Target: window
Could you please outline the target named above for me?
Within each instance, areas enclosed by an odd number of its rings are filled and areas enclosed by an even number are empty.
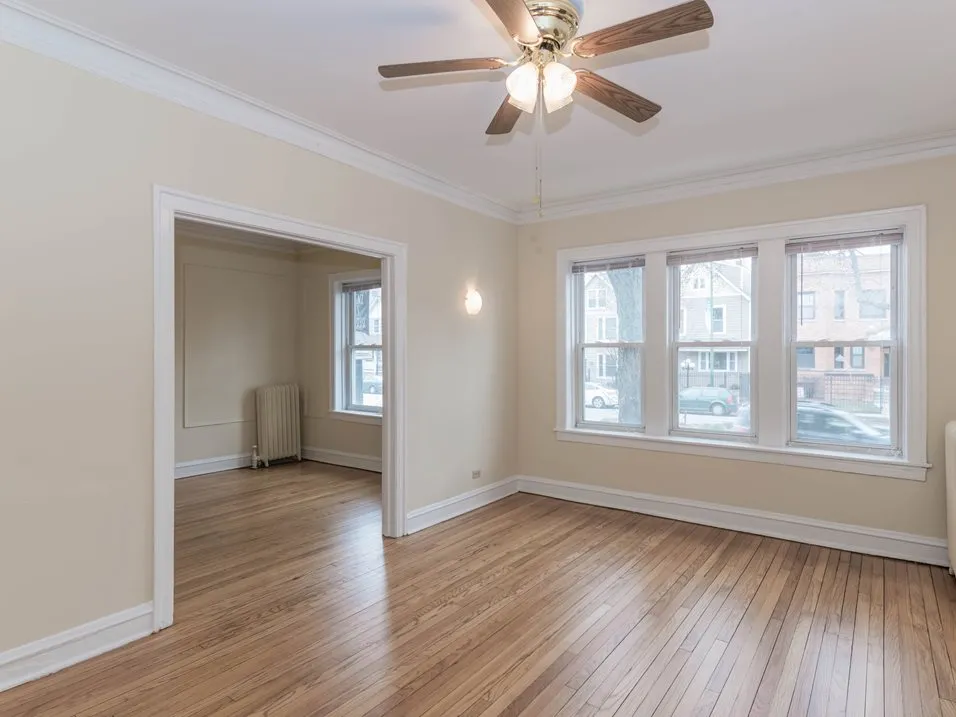
[[[795,444],[838,445],[847,450],[869,453],[899,453],[898,422],[894,418],[898,397],[894,395],[892,379],[883,379],[884,371],[892,377],[892,366],[899,356],[895,312],[890,311],[890,298],[884,289],[859,291],[861,319],[866,306],[870,319],[866,321],[845,321],[826,326],[803,326],[798,317],[805,293],[799,289],[809,282],[871,282],[887,287],[898,286],[898,254],[902,236],[894,234],[856,237],[798,241],[788,244],[795,297],[794,306],[797,313],[791,344],[794,354],[802,349],[813,348],[823,351],[832,347],[834,372],[819,377],[813,385],[814,404],[795,401],[790,441]],[[794,385],[810,385],[809,377],[800,375],[800,358],[796,356]],[[867,372],[867,353],[871,351],[885,357]],[[808,428],[810,418],[816,423]]]
[[[845,304],[846,294],[845,290],[834,290],[834,319],[840,321],[845,320]]]
[[[605,309],[607,306],[607,290],[602,288],[588,290],[587,301],[587,309]]]
[[[916,207],[701,234],[558,250],[558,315],[565,330],[558,332],[557,436],[559,440],[783,464],[852,473],[921,480],[926,478],[925,208]],[[589,291],[603,288],[605,308],[594,312],[601,295]],[[616,318],[616,340],[611,325],[598,319]]]
[[[382,297],[380,277],[376,272],[333,276],[333,329],[335,340],[335,356],[333,366],[333,410],[381,416],[383,388],[383,358],[381,328]]]
[[[847,364],[845,347],[839,346],[833,348],[834,358],[834,368],[839,369],[843,369],[848,367]]]
[[[714,334],[725,334],[725,323],[724,319],[725,315],[725,307],[714,307],[711,311],[711,329]]]
[[[635,430],[643,427],[643,379],[642,375],[644,319],[643,257],[629,257],[611,262],[579,263],[572,267],[574,312],[575,374],[574,402],[575,424],[579,426],[590,425],[619,430]],[[614,306],[617,315],[587,319],[585,310],[596,308],[603,302],[603,308]],[[609,288],[585,289],[596,282]]]
[[[813,347],[798,347],[796,351],[797,367],[800,369],[816,369],[816,360],[815,356],[816,352]]]
[[[860,291],[859,308],[859,315],[860,319],[868,319],[885,320],[889,312],[889,306],[886,289],[865,289]]]
[[[698,331],[672,337],[676,350],[676,380],[672,388],[675,405],[671,427],[673,433],[749,435],[751,431],[750,413],[746,412],[738,418],[741,405],[749,399],[750,375],[739,381],[728,377],[732,357],[736,369],[736,352],[741,349],[752,350],[752,321],[753,317],[752,274],[757,252],[755,246],[717,251],[673,253],[667,256],[673,295],[672,310],[679,312],[682,308],[692,312],[696,306],[702,306],[708,319],[706,327]],[[720,286],[722,306],[711,306],[710,299],[694,298],[691,291],[700,277],[706,277],[713,294]],[[687,349],[696,349],[698,358],[696,366],[686,357]],[[732,328],[727,321],[729,314],[735,316]]]
[[[799,310],[798,321],[802,323],[816,319],[816,296],[815,292],[800,292],[798,296],[798,306]]]
[[[851,360],[850,364],[852,369],[865,369],[865,348],[860,346],[855,346],[851,348]]]
[[[618,338],[617,324],[618,320],[616,317],[601,317],[598,321],[598,334],[597,339],[600,341],[616,342]]]

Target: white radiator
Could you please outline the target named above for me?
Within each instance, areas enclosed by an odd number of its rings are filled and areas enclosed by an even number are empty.
[[[267,468],[272,461],[294,457],[301,461],[301,439],[299,397],[299,387],[293,383],[259,388],[256,393],[257,428],[259,457]]]

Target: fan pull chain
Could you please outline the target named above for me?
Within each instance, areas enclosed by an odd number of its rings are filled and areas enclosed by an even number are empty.
[[[536,168],[535,185],[538,217],[543,219],[543,144],[545,132],[543,98],[539,97],[536,110],[536,118],[537,126],[535,134],[535,162]]]

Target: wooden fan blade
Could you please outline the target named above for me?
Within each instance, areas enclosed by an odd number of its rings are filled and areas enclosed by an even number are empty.
[[[510,103],[507,96],[486,131],[487,135],[507,135],[513,130],[521,114],[521,110]]]
[[[539,42],[541,37],[540,32],[524,0],[485,0],[499,18],[511,36],[521,43],[528,45],[535,45]]]
[[[578,79],[576,89],[587,96],[639,123],[650,119],[661,110],[661,106],[622,87],[590,71],[580,69],[575,71]]]
[[[575,41],[571,50],[580,57],[589,58],[656,41],[712,27],[714,23],[713,13],[705,0],[692,0],[683,4],[582,36]]]
[[[475,70],[495,70],[509,65],[505,60],[498,58],[473,58],[442,61],[436,61],[390,65],[385,65],[378,68],[382,78],[395,78],[433,74]]]

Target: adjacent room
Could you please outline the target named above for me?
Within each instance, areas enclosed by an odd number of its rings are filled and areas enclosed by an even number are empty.
[[[951,0],[419,0],[352,3],[241,0],[0,0],[0,238],[7,261],[0,284],[0,434],[4,440],[0,503],[0,711],[2,717],[731,717],[956,717],[956,325],[948,315],[956,300],[956,4]]]

